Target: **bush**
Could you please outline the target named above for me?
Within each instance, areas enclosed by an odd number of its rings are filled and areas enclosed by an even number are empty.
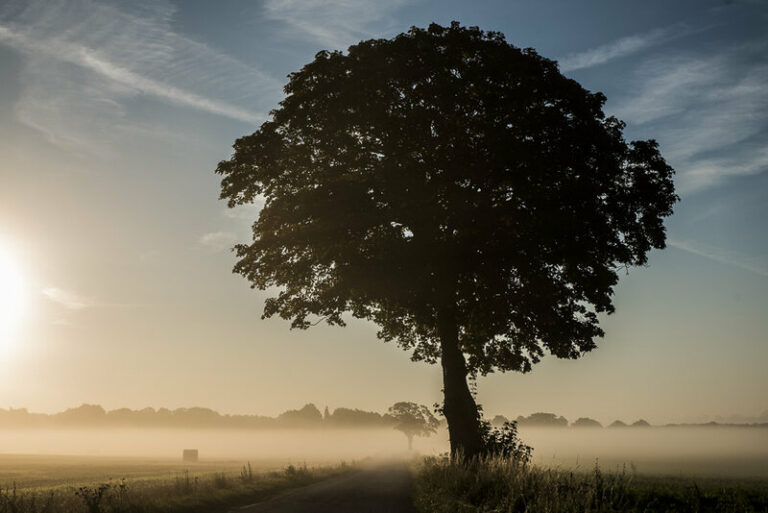
[[[485,447],[485,451],[488,456],[497,456],[502,458],[511,460],[515,463],[525,465],[530,462],[533,449],[519,440],[516,421],[508,422],[504,422],[500,428],[493,428],[490,422],[483,420],[481,423],[481,433]]]

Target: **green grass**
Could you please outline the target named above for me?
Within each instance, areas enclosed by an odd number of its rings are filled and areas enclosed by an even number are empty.
[[[768,480],[705,478],[688,479],[679,477],[641,476],[625,471],[604,473],[597,466],[590,472],[572,472],[556,469],[545,469],[530,465],[519,465],[501,458],[490,458],[468,463],[452,463],[446,459],[428,458],[419,469],[415,489],[415,504],[421,513],[502,513],[545,512],[549,513],[676,512],[741,512],[768,512]]]
[[[332,467],[298,467],[290,465],[278,471],[256,470],[249,463],[234,470],[233,465],[219,466],[217,470],[194,467],[173,473],[151,474],[159,469],[151,465],[147,467],[136,466],[143,470],[139,477],[72,482],[68,480],[60,468],[41,466],[40,474],[32,478],[45,481],[49,486],[19,486],[11,483],[0,489],[0,513],[153,513],[198,512],[213,513],[265,499],[283,491],[349,472],[354,468],[344,464]],[[95,471],[87,468],[80,469],[79,479]],[[57,475],[69,484],[51,485]]]

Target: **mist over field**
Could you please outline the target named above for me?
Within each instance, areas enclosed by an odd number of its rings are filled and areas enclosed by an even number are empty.
[[[353,429],[291,429],[269,430],[210,429],[12,429],[0,430],[0,454],[55,455],[138,458],[180,462],[183,448],[199,449],[201,465],[210,462],[233,461],[271,462],[276,465],[306,463],[310,465],[358,460],[370,457],[408,457],[406,438],[396,430],[383,428]],[[589,471],[597,462],[606,471],[620,470],[625,465],[627,472],[660,475],[684,475],[747,477],[768,477],[768,429],[753,427],[671,427],[596,429],[522,427],[519,434],[523,441],[534,447],[533,462],[542,466]],[[439,455],[448,451],[448,433],[441,428],[432,438],[415,438],[414,450],[423,455]]]
[[[628,472],[634,468],[638,473],[665,474],[751,476],[768,477],[768,429],[743,427],[676,427],[583,429],[521,428],[520,435],[523,440],[534,447],[533,462],[540,465],[591,470],[598,459],[600,467],[606,470],[620,470],[624,464]]]
[[[319,463],[404,453],[407,448],[405,436],[391,429],[337,429],[331,430],[301,429],[256,431],[232,429],[118,429],[0,430],[0,453],[44,454],[106,456],[122,456],[181,460],[182,449],[198,449],[201,461],[232,459],[253,461],[266,459],[293,462]],[[418,440],[417,446],[428,452],[437,451],[443,441],[429,440],[428,450],[423,440]]]

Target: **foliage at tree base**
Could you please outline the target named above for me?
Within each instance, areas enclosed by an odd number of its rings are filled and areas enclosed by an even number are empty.
[[[508,458],[515,462],[522,464],[528,464],[531,459],[533,448],[522,442],[518,437],[517,421],[506,422],[500,427],[493,427],[490,421],[480,420],[480,429],[486,455],[493,457]]]
[[[195,475],[187,471],[168,479],[149,479],[130,482],[125,480],[74,487],[60,487],[45,489],[17,490],[15,486],[0,488],[0,513],[190,513],[200,512],[211,513],[227,511],[233,507],[263,500],[285,490],[305,485],[350,471],[352,467],[343,464],[339,467],[313,468],[289,466],[280,472],[254,473],[249,463],[238,474],[223,472]]]
[[[727,513],[768,512],[768,486],[742,486],[737,482],[710,481],[699,484],[692,481],[685,483],[674,480],[651,479],[622,472],[602,473],[597,465],[591,473],[577,473],[554,469],[543,469],[500,457],[488,457],[465,462],[451,462],[447,459],[427,458],[418,474],[415,489],[415,504],[420,513],[474,513],[478,512],[509,513],[561,513],[666,512]]]

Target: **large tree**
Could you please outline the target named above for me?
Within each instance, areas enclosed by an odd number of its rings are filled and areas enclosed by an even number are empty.
[[[604,95],[588,91],[560,73],[556,62],[508,44],[502,34],[454,24],[413,29],[388,40],[361,41],[344,52],[319,52],[311,63],[289,76],[284,99],[255,133],[236,140],[232,158],[219,164],[216,172],[223,176],[221,196],[233,207],[263,199],[265,204],[253,226],[253,242],[235,247],[239,259],[234,268],[260,290],[278,286],[280,292],[266,301],[262,317],[280,316],[303,330],[320,321],[344,326],[343,313],[378,324],[380,339],[397,342],[417,360],[442,363],[444,383],[443,411],[448,421],[451,448],[470,456],[483,452],[479,413],[466,379],[496,371],[528,371],[547,351],[559,358],[576,358],[595,347],[595,339],[603,335],[597,314],[613,312],[612,297],[619,270],[646,263],[649,249],[665,247],[664,221],[676,200],[671,170],[653,140],[626,142],[621,134],[625,123],[603,113]]]

